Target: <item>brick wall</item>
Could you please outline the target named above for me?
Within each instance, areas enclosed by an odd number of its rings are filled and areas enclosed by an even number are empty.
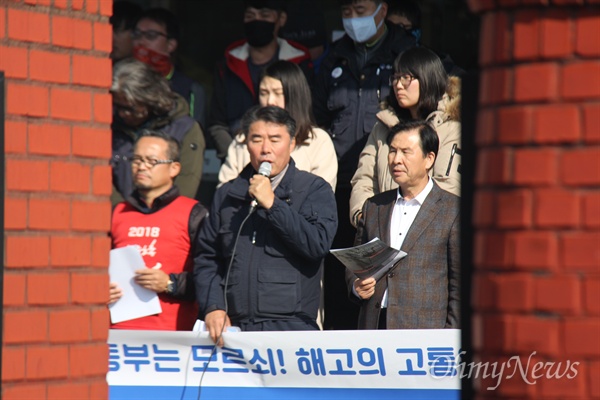
[[[105,377],[108,366],[108,315],[105,305],[108,289],[107,273],[109,242],[111,173],[108,164],[111,146],[110,140],[111,100],[108,90],[111,80],[111,64],[108,56],[111,49],[112,31],[108,18],[112,11],[112,0],[5,0],[0,3],[0,69],[6,74],[5,171],[5,232],[2,367],[2,399],[66,399],[108,398]]]
[[[478,398],[575,399],[600,398],[600,230],[600,1],[596,0],[470,0],[470,8],[481,16],[480,52],[481,73],[476,141],[478,152],[473,219],[475,227],[474,259],[475,269],[472,297],[475,360],[501,362],[518,355],[525,366],[534,350],[526,375],[531,383],[534,377],[547,372],[547,367],[534,371],[533,364],[555,362],[564,373],[567,361],[578,362],[576,375],[571,379],[539,378],[535,384],[527,384],[518,371],[511,379],[506,379],[515,368],[515,361],[504,374],[504,379],[496,390],[485,390],[496,385],[497,379],[477,380],[476,390]]]

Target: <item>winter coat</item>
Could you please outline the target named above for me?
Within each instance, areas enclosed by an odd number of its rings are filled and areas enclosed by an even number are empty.
[[[392,24],[386,22],[388,31],[379,47],[362,68],[359,68],[357,47],[353,41],[346,35],[333,45],[330,54],[322,63],[313,90],[313,108],[318,125],[330,133],[332,138],[338,159],[338,184],[349,188],[350,180],[356,169],[359,155],[376,121],[376,113],[381,110],[380,103],[385,100],[390,92],[389,78],[393,73],[393,62],[400,53],[415,45],[414,38]]]
[[[250,164],[243,170],[238,178],[225,184],[216,192],[209,215],[199,234],[200,255],[195,259],[194,277],[201,316],[218,309],[225,310],[224,289],[228,266],[233,259],[227,283],[228,314],[233,323],[244,321],[260,322],[266,320],[294,318],[315,321],[320,298],[321,261],[329,252],[337,227],[337,213],[334,195],[330,185],[318,176],[297,169],[292,159],[289,167],[274,193],[276,198],[270,210],[258,207],[245,223],[239,234],[234,254],[234,244],[243,221],[249,215],[251,198],[248,192],[249,180],[256,172]]]
[[[377,114],[378,120],[374,127],[360,156],[358,167],[351,181],[352,187],[350,202],[350,217],[352,224],[356,226],[359,215],[366,200],[376,194],[399,187],[393,180],[388,168],[388,159],[389,147],[387,143],[387,137],[391,128],[400,121],[392,109],[387,109]],[[443,189],[460,197],[461,161],[460,84],[460,79],[456,77],[451,77],[446,92],[438,104],[438,108],[427,117],[438,135],[440,141],[438,154],[434,166],[429,172],[437,184]]]

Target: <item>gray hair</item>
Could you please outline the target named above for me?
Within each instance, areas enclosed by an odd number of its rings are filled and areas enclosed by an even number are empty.
[[[133,58],[127,58],[115,64],[113,71],[113,81],[110,91],[120,93],[124,95],[128,101],[145,105],[155,114],[159,115],[167,113],[172,109],[175,96],[171,90],[168,81],[148,65]]]

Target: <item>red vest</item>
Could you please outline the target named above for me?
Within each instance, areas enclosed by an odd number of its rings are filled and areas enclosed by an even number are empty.
[[[151,268],[160,265],[161,270],[167,274],[187,271],[191,274],[193,269],[193,262],[188,227],[191,210],[197,202],[184,196],[180,196],[165,207],[151,214],[143,214],[128,203],[124,202],[118,204],[113,211],[111,232],[113,249],[131,245],[138,245],[147,268]],[[191,330],[197,318],[198,309],[195,302],[187,300],[178,300],[166,294],[158,294],[163,313],[126,321],[111,325],[111,329],[154,330]],[[191,275],[187,279],[192,279]]]

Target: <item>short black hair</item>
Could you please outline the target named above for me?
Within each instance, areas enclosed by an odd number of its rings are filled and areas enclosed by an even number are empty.
[[[296,123],[287,110],[274,106],[261,107],[259,106],[254,106],[247,111],[242,118],[241,124],[243,133],[248,136],[249,129],[252,124],[258,121],[262,121],[285,126],[291,138],[294,138],[296,130]]]
[[[172,161],[179,162],[180,158],[181,146],[178,140],[173,137],[165,132],[147,129],[144,129],[141,133],[136,139],[134,143],[134,149],[140,139],[147,137],[151,137],[158,138],[162,139],[166,141],[168,145],[167,154],[167,158]]]
[[[170,11],[164,8],[153,8],[146,11],[142,14],[138,20],[139,21],[143,19],[148,19],[156,23],[164,26],[166,31],[167,37],[179,41],[181,36],[180,27],[179,22],[176,16]]]
[[[433,152],[436,160],[439,148],[439,138],[435,130],[427,121],[421,120],[412,120],[410,121],[402,122],[391,128],[387,137],[387,144],[390,145],[395,136],[400,133],[416,130],[418,131],[420,138],[420,146],[424,156],[425,157],[428,153]]]
[[[251,7],[259,10],[265,8],[275,10],[279,12],[284,12],[287,10],[286,5],[284,0],[244,0],[244,9]]]
[[[113,26],[113,30],[117,29],[132,30],[134,29],[137,22],[143,11],[139,5],[128,1],[115,1],[113,4],[113,11],[112,15],[109,19],[110,24]]]
[[[413,0],[387,0],[388,8],[387,15],[397,15],[404,16],[410,21],[413,30],[421,27],[421,10],[418,3]]]
[[[341,6],[343,6],[351,4],[360,0],[339,0],[340,7]],[[378,6],[383,2],[386,2],[387,4],[387,1],[381,0],[369,0],[373,2]]]

